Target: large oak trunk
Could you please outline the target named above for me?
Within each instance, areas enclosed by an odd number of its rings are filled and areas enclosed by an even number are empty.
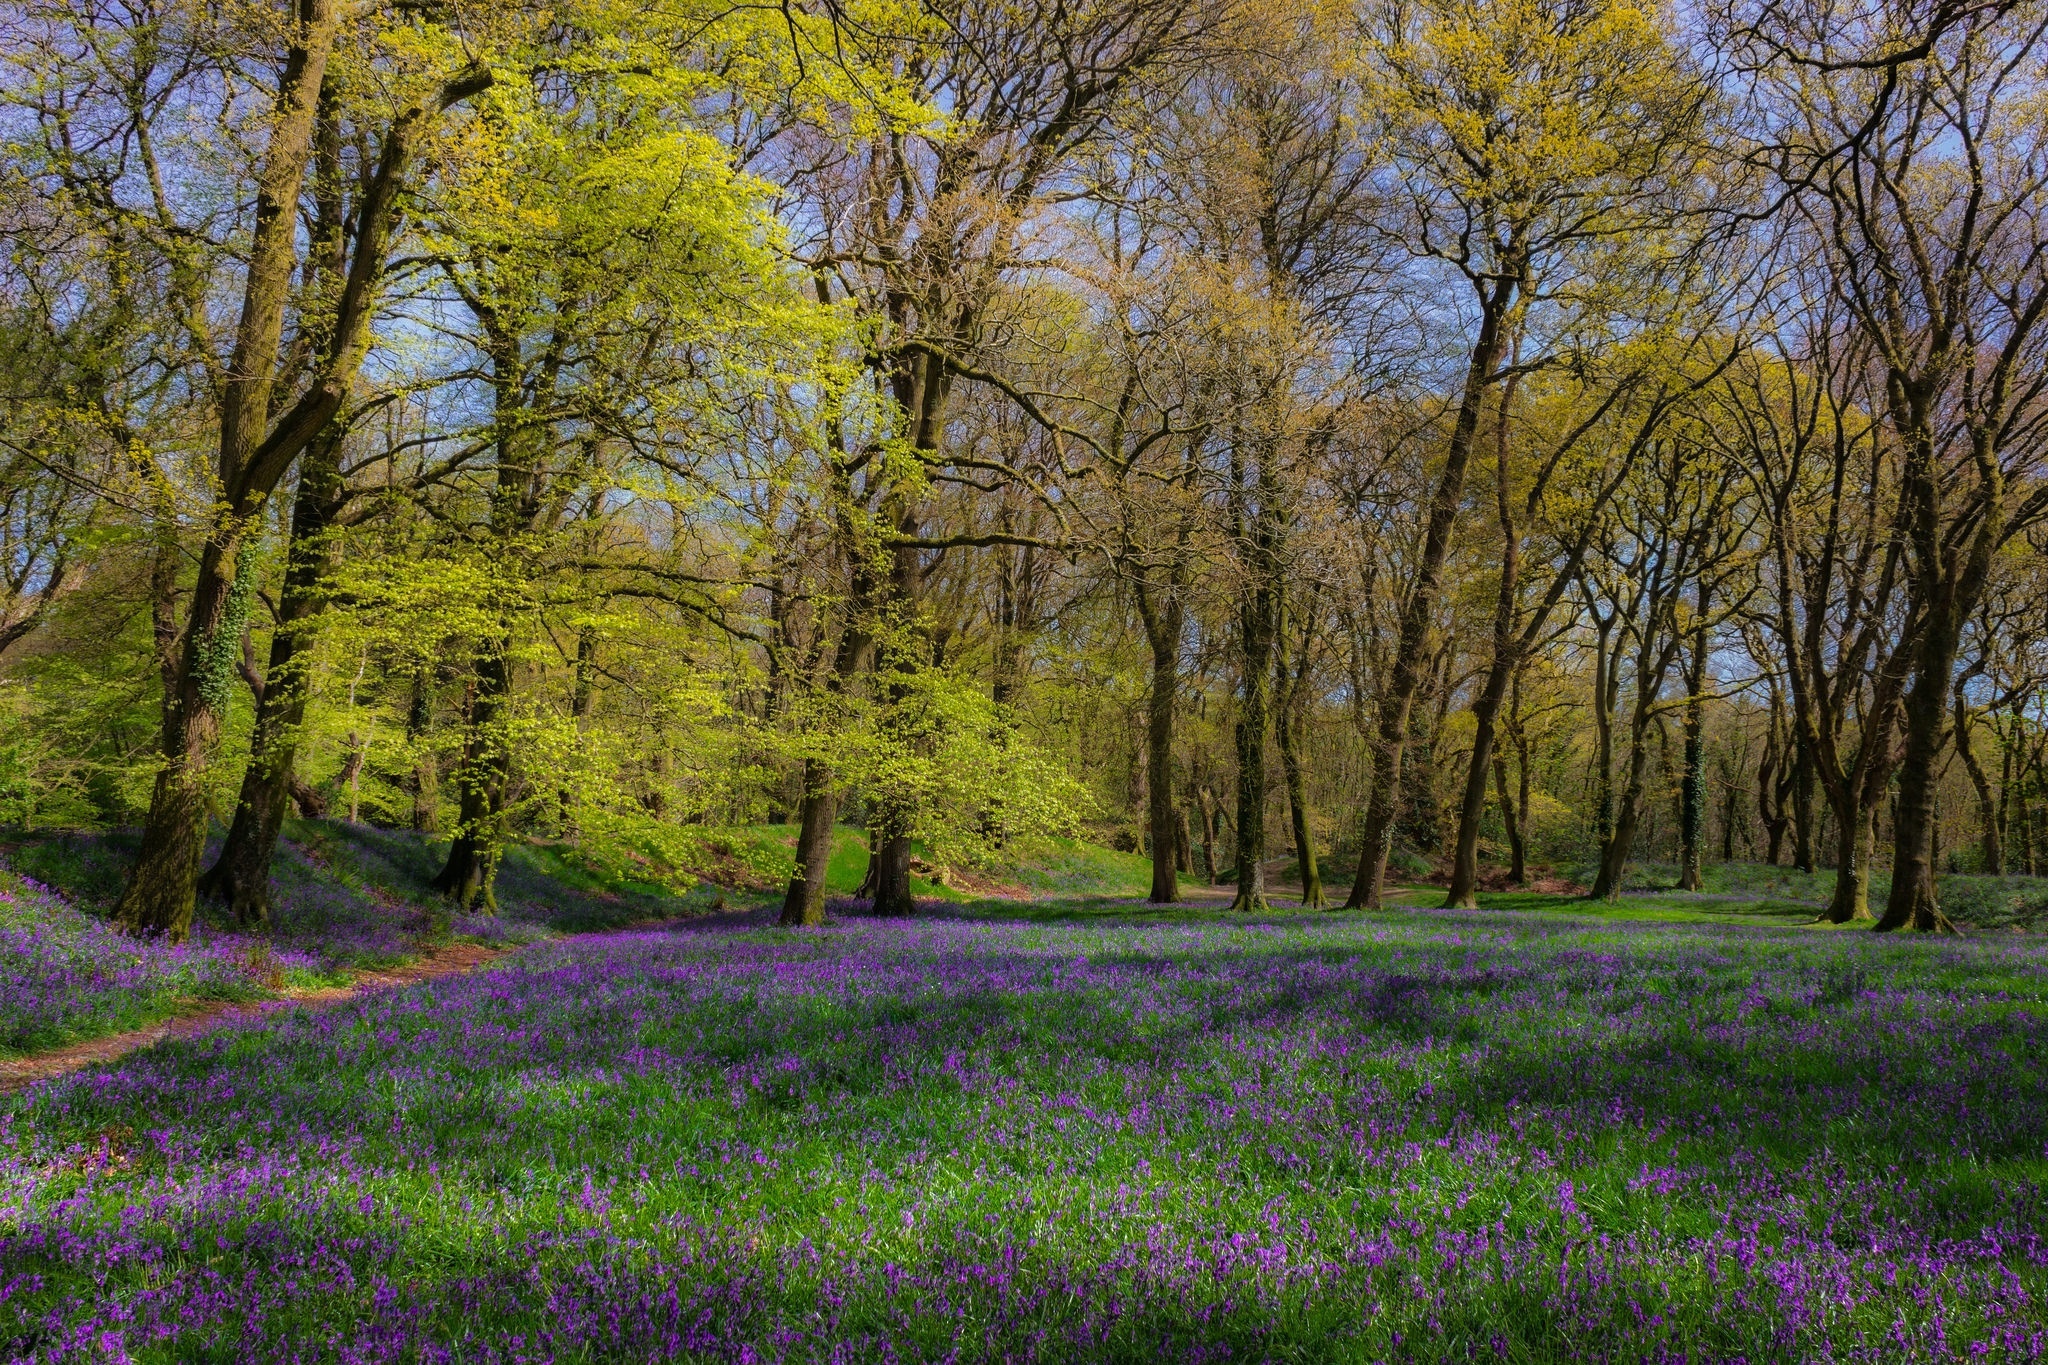
[[[258,176],[254,220],[234,350],[221,393],[216,472],[223,500],[201,555],[177,658],[177,674],[163,709],[160,763],[135,865],[116,907],[116,918],[132,931],[182,940],[189,931],[206,830],[209,771],[228,701],[253,574],[245,544],[271,491],[297,447],[267,440],[284,315],[297,263],[297,206],[313,147],[315,115],[338,22],[334,0],[303,0],[273,105],[270,138]]]
[[[831,773],[821,761],[814,758],[805,760],[803,795],[794,869],[778,922],[784,925],[822,926],[826,891],[826,871],[829,864],[837,803],[831,784]]]
[[[1872,810],[1858,806],[1837,820],[1837,863],[1835,889],[1823,918],[1828,922],[1839,924],[1867,920],[1871,917],[1869,902],[1870,865],[1873,847]]]
[[[1894,850],[1893,878],[1884,912],[1875,927],[1883,932],[1910,927],[1921,932],[1952,927],[1938,907],[1934,877],[1935,786],[1943,747],[1949,677],[1955,654],[1953,634],[1930,622],[1916,667],[1918,676],[1904,703],[1905,743],[1899,767],[1893,836]]]
[[[444,866],[430,885],[461,908],[495,912],[494,878],[503,835],[501,824],[509,772],[509,755],[496,725],[511,690],[508,653],[512,643],[508,637],[478,658],[475,667],[463,763],[455,778],[460,792],[459,823]]]
[[[291,802],[296,751],[310,692],[310,654],[324,602],[320,587],[328,562],[324,540],[340,507],[340,430],[332,426],[304,457],[294,509],[286,572],[251,747],[233,820],[218,859],[199,884],[200,893],[229,906],[240,924],[253,927],[268,922],[270,869],[284,817]]]
[[[1237,806],[1237,886],[1231,909],[1247,911],[1264,910],[1268,905],[1264,881],[1266,781],[1265,752],[1270,706],[1270,666],[1274,624],[1270,588],[1254,589],[1242,612],[1240,639],[1242,682],[1241,709],[1235,732],[1238,763]]]
[[[910,884],[912,855],[912,843],[909,835],[899,833],[883,837],[874,857],[872,903],[873,914],[885,916],[905,916],[913,914],[916,908]]]
[[[1174,648],[1163,654],[1155,643],[1148,711],[1148,789],[1150,846],[1152,855],[1152,876],[1148,901],[1165,905],[1179,901],[1178,862],[1185,833],[1175,799],[1172,765],[1178,658],[1178,630],[1174,634]]]

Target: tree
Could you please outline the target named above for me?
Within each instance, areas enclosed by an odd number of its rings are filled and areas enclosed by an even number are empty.
[[[953,398],[962,379],[1006,392],[1031,411],[1035,404],[986,362],[1002,286],[1022,264],[1028,228],[1132,87],[1190,54],[1211,19],[1188,0],[1145,0],[1137,5],[944,9],[934,15],[934,34],[912,34],[899,57],[908,95],[924,107],[946,111],[945,123],[877,131],[865,144],[806,173],[812,235],[803,252],[874,325],[866,356],[875,390],[894,404],[895,424],[882,445],[845,454],[843,471],[864,480],[859,496],[884,527],[887,571],[874,574],[864,556],[848,554],[847,608],[873,619],[874,663],[885,675],[901,675],[918,650],[924,555],[986,538],[926,534],[924,489],[932,472],[962,469],[1009,478],[1013,471],[947,445]],[[896,813],[881,811],[874,882],[877,912],[908,913],[911,836]],[[807,830],[829,829],[834,791],[828,772],[806,776],[802,822]],[[788,903],[805,903],[822,882],[821,839],[803,839]],[[864,650],[844,656],[856,668]]]
[[[1408,202],[1400,234],[1417,258],[1442,264],[1469,295],[1475,326],[1444,442],[1443,461],[1426,505],[1422,548],[1405,592],[1391,668],[1377,696],[1377,742],[1358,867],[1348,905],[1380,906],[1413,703],[1423,680],[1421,664],[1486,396],[1503,378],[1510,339],[1530,327],[1537,305],[1569,313],[1579,262],[1602,241],[1668,224],[1681,207],[1679,187],[1693,172],[1708,105],[1706,87],[1650,14],[1627,6],[1514,0],[1434,0],[1429,4],[1380,10],[1363,52]]]
[[[1854,18],[1776,12],[1747,27],[1744,50],[1769,58],[1754,155],[1778,167],[1787,183],[1786,204],[1826,249],[1831,286],[1883,369],[1884,414],[1900,450],[1895,528],[1907,549],[1903,562],[1913,634],[1910,679],[1900,706],[1904,745],[1898,760],[1892,883],[1878,929],[1941,927],[1934,885],[1934,792],[1947,737],[1952,677],[1963,630],[1983,593],[1999,546],[2048,510],[2048,490],[2033,484],[2040,462],[2048,281],[2037,268],[2048,243],[2041,210],[2048,177],[2030,126],[2042,89],[2036,64],[2013,56],[2040,41],[2043,21],[2036,7],[1935,7],[1902,32],[1889,15]]]
[[[352,258],[330,305],[333,315],[297,395],[274,415],[280,381],[297,380],[297,357],[280,347],[299,256],[297,209],[313,147],[317,111],[339,28],[340,7],[329,0],[301,0],[283,60],[271,114],[268,140],[254,176],[256,190],[239,320],[218,387],[217,500],[207,525],[195,583],[178,637],[175,687],[164,711],[163,761],[134,869],[116,910],[134,931],[183,939],[189,928],[205,826],[204,781],[217,744],[260,561],[250,533],[284,473],[345,404],[369,344],[368,325],[402,189],[416,151],[447,111],[491,86],[491,68],[465,55],[405,75],[399,101],[382,128],[378,156],[357,215]]]

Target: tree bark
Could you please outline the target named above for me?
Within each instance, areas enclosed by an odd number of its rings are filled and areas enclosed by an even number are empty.
[[[1325,908],[1326,898],[1321,879],[1313,834],[1308,822],[1304,769],[1300,749],[1299,716],[1290,709],[1278,717],[1275,729],[1280,748],[1298,866],[1302,882],[1301,907],[1312,909]]]
[[[1487,678],[1472,707],[1475,729],[1461,801],[1450,885],[1444,908],[1475,908],[1478,877],[1478,846],[1486,800],[1487,779],[1495,759],[1495,735],[1498,713],[1505,699],[1514,663],[1497,640],[1495,657],[1489,667]],[[1505,771],[1500,775],[1505,806]]]
[[[1620,894],[1640,817],[1645,773],[1648,757],[1647,730],[1638,732],[1630,757],[1628,778],[1617,800],[1614,827],[1602,850],[1602,859],[1592,896],[1599,899],[1617,899]]]
[[[1610,649],[1610,642],[1618,617],[1618,611],[1601,617],[1594,608],[1596,633],[1594,654],[1593,705],[1595,728],[1593,827],[1596,842],[1603,851],[1612,838],[1615,816],[1613,757],[1614,712],[1618,690],[1617,682],[1619,641]],[[1588,607],[1592,609],[1592,591],[1587,587]]]
[[[1918,675],[1904,702],[1905,744],[1898,772],[1893,841],[1894,847],[1893,879],[1884,913],[1875,927],[1882,933],[1904,928],[1925,932],[1954,927],[1939,910],[1934,877],[1935,792],[1937,769],[1945,739],[1946,703],[1955,651],[1952,634],[1929,621],[1916,667]]]
[[[1277,530],[1271,523],[1278,510],[1272,506],[1276,493],[1264,468],[1260,473],[1261,503],[1252,535],[1251,582],[1244,591],[1239,610],[1239,642],[1242,698],[1235,733],[1238,764],[1237,803],[1237,888],[1230,908],[1240,911],[1263,911],[1269,907],[1264,879],[1265,817],[1267,798],[1266,745],[1271,717],[1271,672],[1278,627]]]
[[[501,824],[510,770],[509,757],[497,725],[510,693],[509,636],[477,658],[472,685],[463,763],[455,778],[459,791],[458,825],[444,866],[430,885],[462,909],[496,913],[494,878],[504,834]]]
[[[1148,902],[1167,905],[1179,901],[1177,855],[1184,832],[1179,825],[1172,770],[1179,658],[1185,611],[1181,594],[1169,586],[1166,602],[1155,605],[1149,587],[1141,581],[1135,585],[1135,595],[1152,654],[1147,724],[1147,800],[1152,872]]]
[[[1218,883],[1218,870],[1216,854],[1216,822],[1206,786],[1197,783],[1196,792],[1201,837],[1200,838],[1205,884],[1213,886]]]
[[[1279,613],[1274,656],[1275,711],[1274,733],[1280,752],[1298,870],[1302,885],[1301,907],[1314,910],[1327,907],[1307,802],[1303,746],[1311,646],[1317,613],[1317,594],[1312,590],[1303,618],[1297,647],[1289,651],[1286,612]]]
[[[1263,642],[1247,639],[1243,645],[1245,676],[1240,716],[1235,728],[1238,763],[1236,841],[1236,892],[1231,906],[1232,910],[1255,911],[1267,908],[1263,869],[1266,792],[1265,749],[1268,714],[1267,696],[1269,684],[1264,655],[1268,650]]]
[[[1476,908],[1480,827],[1484,812],[1488,771],[1493,759],[1497,718],[1522,655],[1519,636],[1521,541],[1510,498],[1508,425],[1517,380],[1511,377],[1502,388],[1496,434],[1495,502],[1501,541],[1501,557],[1493,626],[1493,649],[1486,680],[1472,706],[1475,730],[1460,807],[1451,878],[1445,903],[1446,908]],[[1507,805],[1502,773],[1502,802]]]
[[[1684,718],[1684,749],[1680,804],[1680,889],[1695,892],[1702,890],[1702,846],[1704,841],[1707,803],[1704,743],[1704,697],[1707,662],[1707,637],[1704,621],[1706,605],[1704,588],[1700,605],[1702,623],[1696,631],[1693,658],[1687,674],[1688,691]]]
[[[1954,734],[1958,756],[1962,759],[1976,795],[1981,828],[1980,839],[1982,870],[1985,875],[2003,876],[2003,857],[1999,831],[1997,805],[1988,777],[1975,753],[1971,733],[1971,712],[1960,683],[1956,689],[1954,703]]]
[[[271,407],[284,314],[297,264],[298,201],[312,150],[314,125],[340,14],[335,0],[299,0],[297,28],[278,87],[271,136],[260,173],[236,341],[220,392],[216,514],[202,552],[183,635],[175,703],[166,706],[161,764],[134,869],[114,913],[130,931],[181,939],[189,932],[206,824],[205,783],[228,701],[229,679],[254,583],[253,547],[246,543],[271,493],[300,454],[329,426],[345,402],[368,348],[368,323],[409,161],[428,120],[492,84],[488,66],[475,64],[393,120],[360,198],[353,258],[337,297],[321,364],[290,409],[273,421]]]
[[[874,914],[884,916],[907,916],[913,914],[916,908],[910,884],[912,853],[912,842],[909,834],[895,833],[883,837],[875,857],[871,907]]]
[[[1858,805],[1848,812],[1848,818],[1837,820],[1837,862],[1835,888],[1823,919],[1838,924],[1870,920],[1869,892],[1870,866],[1874,838],[1873,831],[1874,808]]]
[[[1954,669],[1963,627],[1990,572],[1992,558],[2004,536],[2004,489],[1998,456],[1987,430],[1971,434],[1982,505],[1963,545],[1945,545],[1940,510],[1942,495],[1933,448],[1930,380],[1912,381],[1895,372],[1890,381],[1894,422],[1906,446],[1899,513],[1912,548],[1912,583],[1921,630],[1913,654],[1913,679],[1903,704],[1905,740],[1898,770],[1892,882],[1878,931],[1955,929],[1939,909],[1935,887],[1936,791]]]
[[[1493,762],[1496,792],[1510,849],[1511,862],[1509,877],[1511,884],[1521,885],[1526,882],[1526,851],[1524,834],[1516,805],[1510,794],[1507,776],[1506,754],[1496,752]]]
[[[347,498],[340,467],[345,428],[332,420],[309,446],[301,461],[282,585],[267,667],[257,689],[258,712],[249,757],[230,829],[214,866],[199,880],[198,893],[225,904],[244,928],[265,925],[270,918],[270,867],[295,778],[296,749],[310,692],[311,649],[326,602],[319,589],[332,563],[327,537]],[[317,110],[313,158],[316,219],[309,265],[317,285],[338,290],[346,267],[346,230],[339,119],[335,100],[323,93]]]
[[[1799,871],[1811,875],[1816,869],[1814,761],[1810,749],[1801,742],[1796,733],[1792,736],[1793,782],[1791,820],[1794,843],[1794,864]]]
[[[826,872],[830,859],[837,806],[830,769],[818,758],[805,759],[803,792],[794,870],[779,917],[781,925],[815,927],[823,924],[826,893]]]
[[[828,870],[839,803],[834,774],[823,760],[809,756],[805,761],[797,847],[791,879],[778,922],[785,925],[819,926],[823,924]],[[831,697],[840,697],[868,663],[874,640],[867,621],[857,618],[848,621],[841,634],[826,687]],[[853,575],[853,607],[865,613],[873,584],[863,571]]]
[[[438,770],[431,754],[420,752],[420,746],[431,726],[433,706],[433,668],[422,663],[415,671],[406,724],[406,743],[414,761],[408,784],[412,796],[411,827],[416,832],[431,833],[436,825],[436,808],[438,796]]]
[[[241,925],[255,927],[269,922],[270,867],[291,794],[297,746],[310,693],[310,656],[326,601],[320,589],[330,563],[326,537],[343,503],[340,468],[341,431],[332,425],[306,454],[295,499],[287,564],[251,747],[233,820],[217,861],[199,882],[198,892],[227,905]]]

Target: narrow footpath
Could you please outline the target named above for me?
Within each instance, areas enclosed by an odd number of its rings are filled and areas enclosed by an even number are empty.
[[[335,1007],[369,992],[471,971],[487,966],[514,950],[457,942],[397,967],[357,972],[347,985],[289,992],[274,999],[245,1003],[208,1002],[149,1026],[10,1059],[0,1059],[0,1095],[12,1093],[39,1081],[62,1076],[90,1065],[110,1061],[165,1040],[198,1037],[229,1024],[295,1008],[322,1009]]]

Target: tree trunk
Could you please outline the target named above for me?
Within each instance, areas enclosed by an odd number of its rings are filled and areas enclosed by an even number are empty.
[[[1648,752],[1646,716],[1651,702],[1639,698],[1631,748],[1628,779],[1617,801],[1614,829],[1602,849],[1602,860],[1592,897],[1611,900],[1619,897],[1640,819]]]
[[[1680,805],[1680,889],[1695,892],[1702,890],[1702,846],[1704,842],[1707,804],[1704,743],[1704,700],[1707,642],[1704,624],[1696,632],[1694,655],[1687,677],[1688,690],[1684,719],[1684,742]],[[1700,611],[1703,618],[1706,610],[1705,588],[1701,591]]]
[[[829,769],[820,759],[806,758],[804,768],[804,781],[799,833],[795,854],[795,866],[778,921],[783,925],[816,927],[823,924],[826,892],[826,875],[831,853],[837,802]]]
[[[1184,625],[1184,609],[1179,594],[1173,593],[1161,609],[1154,609],[1142,585],[1137,593],[1152,655],[1147,734],[1147,787],[1149,840],[1152,868],[1149,902],[1166,905],[1179,901],[1177,857],[1180,829],[1175,798],[1172,768],[1180,643]]]
[[[412,796],[411,827],[415,832],[432,832],[436,825],[436,810],[438,795],[438,770],[432,754],[420,752],[420,746],[432,723],[433,673],[431,666],[422,664],[415,672],[406,725],[406,741],[413,763],[408,785]]]
[[[1511,884],[1520,885],[1526,883],[1526,852],[1524,835],[1515,802],[1511,798],[1508,785],[1506,755],[1496,752],[1493,765],[1497,796],[1510,849],[1511,863],[1509,877]]]
[[[1777,693],[1773,690],[1773,713],[1757,775],[1757,814],[1765,834],[1766,844],[1765,863],[1776,867],[1780,861],[1784,836],[1790,821],[1783,802],[1786,787],[1779,774],[1782,752],[1780,737],[1782,729],[1778,716]]]
[[[1731,773],[1724,767],[1723,774],[1726,785],[1723,802],[1721,840],[1721,855],[1723,863],[1733,863],[1736,857],[1735,836],[1740,816],[1740,790],[1735,779],[1740,772]]]
[[[245,543],[282,468],[267,479],[250,477],[268,427],[284,315],[297,262],[297,205],[313,146],[315,115],[337,26],[335,0],[301,0],[297,25],[275,96],[269,141],[257,179],[254,232],[250,243],[234,351],[221,392],[217,475],[226,503],[206,538],[177,655],[176,683],[163,708],[161,759],[135,865],[114,914],[132,932],[183,940],[189,932],[206,829],[209,768],[229,700],[233,667],[254,582],[253,547]]]
[[[1218,883],[1218,870],[1216,854],[1216,822],[1206,786],[1197,785],[1196,790],[1201,837],[1200,841],[1205,882],[1212,887]]]
[[[1475,728],[1461,802],[1451,878],[1444,908],[1475,908],[1478,873],[1478,846],[1486,799],[1488,774],[1494,763],[1495,737],[1498,714],[1507,692],[1515,660],[1497,648],[1484,685],[1472,706]],[[1500,777],[1503,806],[1506,802],[1504,769]]]
[[[444,866],[430,885],[462,909],[495,912],[494,877],[503,836],[501,821],[509,774],[509,756],[497,724],[510,693],[509,638],[504,638],[495,651],[486,651],[476,662],[463,765],[455,777],[460,793],[458,826]]]
[[[1954,657],[1954,634],[1928,621],[1917,665],[1918,675],[1904,702],[1905,742],[1897,780],[1897,803],[1894,818],[1894,849],[1893,878],[1885,910],[1875,927],[1883,933],[1909,927],[1922,932],[1954,928],[1938,908],[1934,875],[1934,804],[1937,770],[1944,739],[1947,694]]]
[[[1613,678],[1618,663],[1608,647],[1617,617],[1617,612],[1603,617],[1596,616],[1593,687],[1595,734],[1595,762],[1593,827],[1596,841],[1603,852],[1612,838],[1615,816],[1613,761],[1614,697],[1617,690]]]
[[[359,793],[359,783],[360,773],[367,756],[367,743],[356,731],[351,731],[348,741],[348,754],[340,778],[340,784],[347,793],[347,823],[354,825],[360,822]]]
[[[1482,296],[1483,312],[1445,462],[1431,501],[1421,560],[1405,602],[1391,674],[1379,705],[1379,727],[1358,868],[1346,906],[1379,909],[1383,903],[1386,864],[1392,846],[1411,711],[1421,680],[1427,634],[1436,603],[1486,389],[1491,383],[1503,349],[1502,327],[1520,280],[1513,272],[1504,272]]]
[[[1812,874],[1817,868],[1816,858],[1815,779],[1813,758],[1810,752],[1799,740],[1795,732],[1792,740],[1793,760],[1793,797],[1791,819],[1794,838],[1794,864],[1801,872]]]
[[[259,174],[235,343],[220,389],[216,512],[202,553],[184,632],[175,704],[166,705],[161,765],[132,876],[116,907],[116,918],[133,931],[182,939],[189,930],[208,811],[204,786],[230,693],[229,678],[255,583],[253,547],[247,543],[276,484],[341,410],[368,348],[368,324],[409,160],[429,120],[493,82],[488,66],[472,65],[390,123],[373,171],[364,181],[356,216],[355,253],[334,305],[317,370],[285,414],[273,421],[271,410],[285,311],[297,270],[300,198],[340,11],[334,0],[299,0],[295,32],[273,104],[270,138]]]
[[[874,823],[874,816],[870,813],[864,832],[867,856],[862,879],[854,894],[854,899],[872,902],[879,879],[879,855],[881,840]]]
[[[1981,828],[1980,840],[1982,873],[1992,876],[2003,876],[2003,858],[1998,823],[1998,810],[1989,779],[1975,753],[1970,732],[1971,722],[1970,709],[1959,686],[1955,698],[1954,734],[1958,756],[1962,759],[1976,794]]]
[[[1289,803],[1296,856],[1302,882],[1301,907],[1312,909],[1324,908],[1326,903],[1313,836],[1308,821],[1304,775],[1297,724],[1298,717],[1284,714],[1278,718],[1275,731],[1280,746],[1284,777]]]
[[[1493,650],[1486,681],[1474,703],[1475,732],[1461,801],[1446,908],[1475,908],[1478,873],[1478,845],[1485,804],[1488,771],[1493,764],[1497,718],[1519,661],[1520,567],[1521,545],[1510,498],[1508,422],[1517,381],[1511,377],[1502,389],[1496,435],[1495,501],[1502,548],[1493,625]],[[1505,775],[1501,775],[1502,803],[1506,806]],[[1513,816],[1506,820],[1512,831]]]
[[[229,906],[239,924],[252,928],[269,922],[269,869],[291,795],[296,750],[310,693],[311,651],[326,601],[320,589],[331,559],[325,539],[343,503],[340,469],[342,430],[332,425],[306,454],[295,499],[287,563],[251,747],[233,820],[217,860],[198,885],[199,893]]]
[[[1290,652],[1286,612],[1280,612],[1274,654],[1275,711],[1273,729],[1280,751],[1298,873],[1302,883],[1301,907],[1317,910],[1327,906],[1307,804],[1303,743],[1312,640],[1317,616],[1316,595],[1312,593],[1302,616],[1298,648]]]
[[[1859,806],[1848,812],[1848,818],[1837,820],[1837,864],[1835,889],[1824,918],[1827,922],[1839,924],[1870,919],[1869,894],[1870,863],[1872,854],[1874,809]]]
[[[896,833],[883,838],[874,861],[874,885],[871,907],[874,914],[882,916],[907,916],[913,914],[916,908],[910,885],[912,843],[909,834]]]
[[[1236,890],[1231,906],[1233,910],[1255,911],[1268,908],[1264,882],[1264,809],[1266,794],[1264,755],[1266,715],[1263,700],[1264,680],[1247,686],[1246,702],[1235,731],[1239,763],[1235,836],[1235,872]]]
[[[1240,647],[1243,697],[1235,733],[1238,762],[1237,820],[1237,888],[1231,909],[1259,912],[1268,908],[1263,869],[1267,789],[1265,755],[1270,706],[1271,664],[1275,630],[1273,590],[1269,582],[1252,587],[1241,611]]]

